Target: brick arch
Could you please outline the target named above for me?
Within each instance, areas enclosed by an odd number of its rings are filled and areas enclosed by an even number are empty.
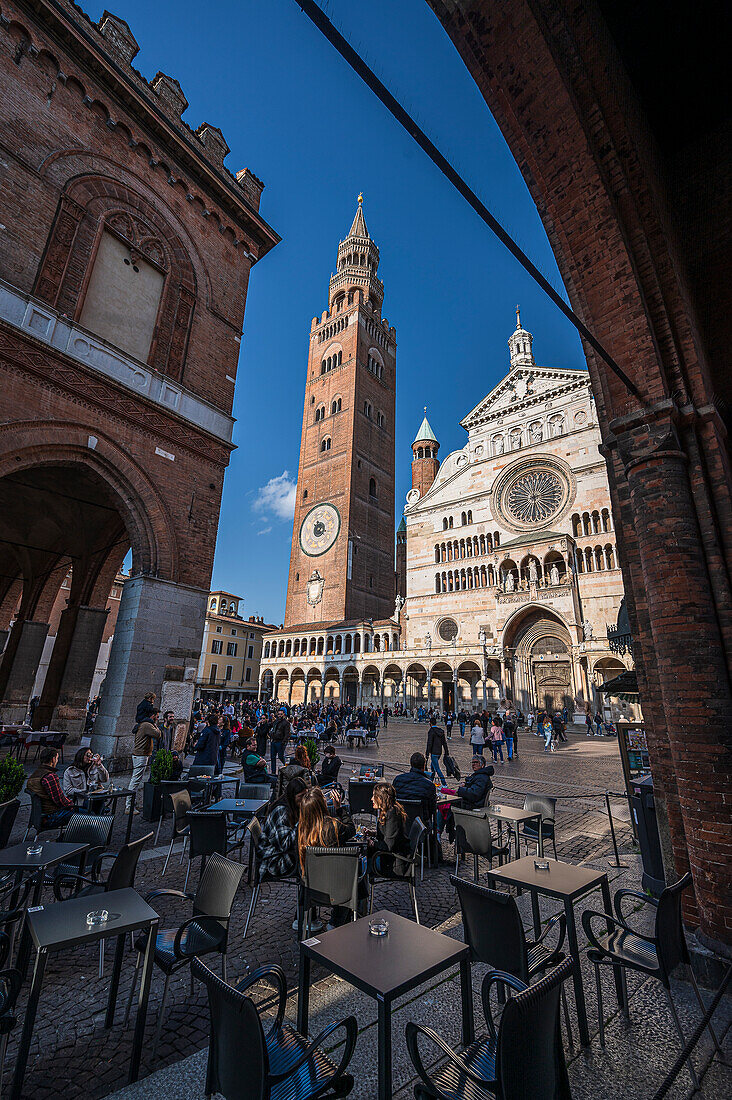
[[[134,180],[134,185],[98,173],[88,173],[62,181],[63,193],[36,278],[34,294],[61,311],[78,320],[101,233],[108,228],[164,271],[165,277],[156,325],[156,333],[148,359],[149,365],[179,381],[183,380],[186,353],[195,307],[199,297],[199,279],[192,258],[195,254],[194,246],[173,224],[173,219],[160,211],[160,200],[154,203],[144,196],[142,181]],[[68,168],[68,158],[58,157],[45,168],[53,175],[64,174],[61,167]],[[68,152],[71,159],[78,156],[77,150]]]
[[[102,434],[91,436],[88,426],[37,421],[32,423],[22,422],[0,426],[0,479],[8,475],[44,465],[83,465],[98,475],[114,493],[132,548],[134,573],[148,573],[175,582],[179,579],[178,547],[173,526],[165,504],[150,478],[116,443]]]

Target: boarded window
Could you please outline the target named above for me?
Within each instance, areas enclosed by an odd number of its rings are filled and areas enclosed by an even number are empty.
[[[132,259],[129,247],[109,232],[103,232],[87,290],[80,320],[81,325],[141,362],[147,362],[154,331],[164,279],[163,274],[150,263],[139,257]]]

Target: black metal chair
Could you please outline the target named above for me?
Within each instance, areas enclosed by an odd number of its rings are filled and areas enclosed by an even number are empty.
[[[182,790],[170,793],[168,797],[172,807],[173,817],[171,841],[162,871],[164,877],[176,839],[183,838],[180,861],[182,864],[189,833],[188,814],[191,810],[192,805],[190,792],[185,786]]]
[[[57,879],[83,875],[87,863],[91,864],[97,857],[109,847],[114,823],[114,815],[98,815],[82,813],[73,813],[60,833],[59,840],[65,843],[88,844],[87,850],[70,862],[57,865],[46,878],[45,882],[53,886]]]
[[[359,814],[375,815],[376,812],[372,804],[372,799],[375,781],[357,781],[349,780],[348,789],[349,810],[352,816]]]
[[[425,800],[417,799],[413,800],[401,799],[399,801],[407,816],[406,826],[410,829],[417,817],[425,826],[425,830],[420,847],[420,880],[424,879],[424,871],[425,849],[431,837],[434,838],[435,824],[430,807]]]
[[[227,826],[226,814],[222,812],[203,811],[190,811],[187,816],[189,831],[188,865],[184,887],[184,892],[187,888],[191,862],[201,856],[201,876],[204,872],[207,860],[214,852],[224,856],[238,850],[241,858],[241,850],[245,842],[245,837],[236,832],[236,825],[232,831]]]
[[[354,1078],[345,1072],[353,1053],[357,1037],[357,1021],[352,1015],[326,1028],[314,1040],[309,1040],[284,1021],[287,996],[287,984],[284,972],[279,966],[264,967],[231,986],[222,981],[198,957],[192,961],[192,973],[206,985],[211,1020],[205,1092],[208,1097],[218,1093],[228,1100],[269,1100],[275,1096],[287,1100],[309,1100],[325,1095],[344,1098],[354,1086]],[[274,1023],[266,1032],[256,1006],[244,991],[262,980],[269,981],[277,990],[278,1006]],[[342,1027],[346,1032],[340,1062],[336,1065],[320,1049],[325,1040]]]
[[[250,849],[252,894],[243,934],[243,938],[245,938],[259,898],[262,885],[268,883],[284,883],[295,887],[299,893],[301,883],[295,869],[291,874],[280,876],[274,876],[261,871],[257,850],[257,845],[261,836],[261,824],[255,816],[247,823],[246,830],[250,838]]]
[[[558,858],[556,844],[555,827],[557,799],[549,796],[532,794],[526,794],[523,809],[541,813],[541,835],[543,841],[551,839],[555,859]],[[523,823],[519,833],[526,843],[526,849],[528,854],[529,842],[536,843],[538,851],[539,827],[535,821],[528,821]]]
[[[31,806],[29,820],[23,838],[23,842],[25,842],[31,829],[35,830],[36,837],[42,832],[51,831],[48,826],[43,826],[42,822],[44,815],[42,802],[39,796],[32,792],[27,791],[30,797]]]
[[[531,941],[527,939],[516,901],[513,896],[451,875],[451,881],[457,891],[461,908],[465,942],[470,949],[471,960],[512,975],[528,986],[534,977],[561,963],[565,957],[562,948],[566,933],[566,918],[564,914],[558,914],[551,918],[538,940]],[[565,992],[562,986],[562,1002],[568,1039],[573,1049],[573,1041],[569,1013]],[[559,940],[553,948],[545,947],[545,940],[556,926],[559,930]]]
[[[235,896],[244,871],[244,867],[215,852],[210,857],[195,894],[166,889],[152,891],[144,898],[149,904],[162,896],[192,901],[192,915],[179,926],[158,931],[154,951],[154,962],[166,976],[152,1053],[153,1062],[161,1032],[170,979],[173,974],[189,964],[194,956],[219,953],[222,959],[222,973],[226,980],[226,956],[230,918]],[[127,1025],[142,958],[147,945],[148,932],[142,932],[134,939],[134,947],[138,954],[125,1015],[125,1026]]]
[[[387,852],[376,852],[369,873],[370,886],[369,913],[373,911],[374,886],[387,882],[406,882],[408,885],[416,923],[420,924],[416,892],[417,870],[420,852],[422,850],[427,829],[418,816],[412,823],[409,834],[410,856],[395,856]],[[399,872],[394,869],[396,859],[407,869]]]
[[[16,969],[0,970],[0,1096],[2,1092],[2,1079],[6,1058],[6,1051],[9,1035],[18,1022],[15,1013],[15,1007],[22,983],[22,976],[20,971]]]
[[[240,782],[236,797],[239,799],[270,799],[272,791],[270,784],[247,783]]]
[[[478,882],[479,872],[479,857],[487,858],[492,869],[494,859],[498,858],[499,866],[503,864],[505,858],[510,859],[510,841],[504,845],[499,845],[493,836],[491,819],[484,812],[453,808],[453,815],[456,829],[455,844],[456,861],[455,866],[455,876],[459,873],[460,855],[472,854],[474,861],[474,881]]]
[[[521,981],[506,973],[491,970],[484,978],[481,992],[488,1033],[459,1053],[454,1052],[433,1029],[410,1022],[406,1025],[406,1038],[409,1054],[421,1081],[414,1085],[415,1100],[476,1100],[494,1097],[501,1100],[572,1100],[559,1026],[559,997],[562,984],[572,971],[572,959],[567,959],[535,984],[528,987]],[[417,1044],[420,1034],[431,1040],[447,1059],[431,1077],[424,1064]],[[517,992],[504,1005],[497,1030],[490,1006],[490,992],[494,985],[506,986]]]
[[[318,847],[312,846],[305,849],[305,864],[302,883],[302,903],[299,908],[299,932],[301,936],[303,921],[305,926],[305,938],[309,937],[312,906],[317,905],[346,908],[352,911],[354,922],[358,916],[358,885],[360,870],[360,852],[358,847]]]
[[[213,777],[218,774],[216,770],[217,766],[216,764],[210,764],[208,765],[193,765],[189,766],[187,774],[188,779],[194,779],[200,776],[206,776]]]
[[[683,1048],[686,1042],[670,990],[670,976],[680,964],[688,968],[695,994],[703,1015],[706,1011],[692,967],[683,929],[681,909],[683,890],[692,883],[692,875],[688,873],[675,883],[665,888],[658,899],[634,890],[620,890],[615,894],[614,904],[617,920],[609,914],[588,910],[582,914],[583,927],[589,943],[588,958],[594,963],[598,1001],[600,1043],[603,1048],[605,1044],[600,965],[608,965],[620,968],[622,995],[621,1009],[629,1020],[629,1005],[625,969],[631,969],[659,980],[664,988],[673,1020]],[[652,936],[637,932],[631,928],[623,912],[623,900],[628,897],[654,906],[656,911],[654,932]],[[689,1057],[688,1066],[695,1090],[700,1088],[696,1072]],[[722,1051],[710,1021],[707,1026],[718,1053],[722,1057]],[[602,932],[593,929],[593,922],[602,919],[604,925]],[[606,929],[608,924],[613,924],[611,930]]]
[[[168,811],[174,816],[173,804],[171,800],[171,795],[179,793],[184,790],[188,791],[188,786],[185,780],[163,780],[160,782],[161,792],[161,810],[157,828],[155,835],[154,846],[158,844],[159,836],[164,820],[168,815]]]

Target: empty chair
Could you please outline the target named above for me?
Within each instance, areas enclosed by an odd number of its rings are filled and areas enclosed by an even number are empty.
[[[187,789],[186,781],[180,780],[175,781],[169,780],[162,780],[160,784],[161,790],[161,811],[155,836],[155,846],[157,846],[160,832],[163,822],[167,815],[169,810],[171,814],[174,814],[171,795]]]
[[[253,817],[247,824],[245,832],[250,836],[250,860],[252,867],[250,878],[253,888],[243,934],[243,938],[246,938],[250,923],[255,911],[260,894],[262,883],[272,882],[287,883],[299,889],[300,883],[296,871],[284,876],[269,875],[261,870],[257,849],[257,845],[261,836],[261,825],[257,818]]]
[[[110,844],[115,815],[97,815],[81,813],[73,813],[63,829],[59,838],[64,843],[88,844],[87,850],[67,863],[60,864],[52,869],[46,881],[52,883],[59,878],[82,874],[87,863],[91,864]]]
[[[205,1095],[221,1094],[226,1100],[267,1100],[276,1097],[289,1100],[310,1100],[324,1095],[342,1097],[350,1093],[354,1084],[353,1077],[345,1072],[353,1053],[357,1036],[356,1017],[350,1016],[326,1028],[312,1041],[301,1035],[284,1019],[287,996],[287,984],[284,972],[279,966],[265,966],[231,986],[221,980],[198,957],[192,961],[192,973],[206,985],[210,1016],[210,1030]],[[277,989],[278,1007],[274,1023],[265,1030],[256,1005],[244,992],[253,985],[265,979]],[[325,1040],[341,1028],[345,1030],[345,1042],[337,1065],[320,1049]]]
[[[193,811],[188,813],[189,832],[188,836],[189,844],[188,855],[189,859],[184,886],[184,892],[187,886],[191,863],[195,859],[201,856],[201,874],[203,874],[208,857],[215,853],[227,855],[234,851],[240,851],[245,841],[244,837],[228,830],[225,812]]]
[[[453,1052],[434,1030],[411,1022],[406,1025],[406,1038],[409,1054],[421,1081],[414,1085],[415,1100],[431,1100],[436,1097],[452,1100],[475,1100],[479,1097],[496,1097],[502,1100],[572,1100],[559,1029],[559,995],[562,984],[572,971],[572,959],[567,959],[533,986],[528,987],[518,979],[498,971],[490,971],[483,980],[481,993],[488,1032],[487,1037],[477,1040],[461,1053]],[[418,1046],[420,1034],[429,1039],[447,1059],[431,1076],[424,1064]],[[506,986],[517,992],[504,1005],[497,1030],[490,1007],[490,992],[494,985]]]
[[[360,869],[360,853],[358,847],[316,847],[312,846],[305,849],[305,864],[303,876],[303,906],[305,917],[305,935],[309,936],[310,913],[312,905],[336,906],[351,909],[355,921],[358,914],[358,884]]]
[[[529,794],[525,796],[523,809],[541,813],[541,833],[543,842],[551,838],[555,860],[557,855],[555,832],[556,805],[557,799],[549,796]],[[538,852],[539,827],[535,821],[528,821],[523,823],[519,834],[526,841],[527,854],[530,841],[536,843]]]
[[[4,1069],[7,1044],[9,1035],[16,1025],[15,1005],[22,985],[22,976],[20,971],[16,969],[0,970],[0,1095],[2,1091],[2,1077]]]
[[[35,793],[27,791],[30,797],[31,806],[29,820],[23,838],[24,843],[31,829],[33,829],[36,836],[43,832],[51,831],[48,826],[44,826],[42,823],[44,817],[42,800]],[[54,826],[50,829],[56,829],[60,826]]]
[[[600,965],[608,965],[620,968],[622,996],[620,1007],[629,1019],[628,995],[625,969],[631,969],[658,979],[664,988],[675,1027],[683,1048],[686,1043],[670,988],[670,977],[680,963],[687,967],[703,1015],[706,1011],[692,967],[683,929],[681,910],[683,890],[692,883],[692,875],[688,873],[675,883],[664,889],[659,900],[633,890],[620,890],[615,894],[614,903],[617,920],[609,914],[589,910],[582,913],[582,923],[590,945],[587,957],[594,963],[597,989],[600,1039],[601,1047],[605,1045]],[[627,897],[654,906],[656,910],[654,934],[650,936],[636,932],[630,927],[622,909],[623,901]],[[687,1064],[695,1089],[699,1089],[699,1082],[690,1057]],[[710,1021],[707,1026],[718,1053],[723,1055]],[[593,922],[603,921],[602,930],[595,930]],[[608,923],[613,926],[608,932]]]
[[[503,865],[504,857],[510,857],[510,837],[507,844],[499,846],[493,839],[491,820],[484,812],[453,808],[456,833],[455,845],[456,853],[455,875],[458,875],[460,854],[472,854],[474,858],[474,881],[478,881],[480,856],[488,859],[490,868],[492,868],[494,858],[498,857],[499,865]]]
[[[370,886],[369,912],[373,911],[373,897],[375,885],[386,882],[402,881],[408,883],[416,924],[420,923],[416,894],[417,866],[428,829],[418,816],[411,824],[409,835],[410,857],[394,856],[388,852],[377,852],[369,874]],[[395,871],[395,860],[399,860],[400,872]]]
[[[271,788],[269,784],[243,783],[242,781],[239,785],[236,797],[239,799],[258,799],[269,800],[271,796]]]
[[[372,781],[355,781],[349,780],[349,787],[348,794],[351,817],[357,814],[367,814],[372,815],[376,813],[372,804],[372,799],[375,783]]]
[[[222,960],[222,973],[226,979],[226,955],[230,917],[236,893],[244,870],[242,866],[214,852],[209,859],[195,894],[189,894],[174,890],[154,890],[144,898],[149,903],[166,896],[190,900],[192,904],[192,915],[178,926],[157,931],[154,953],[154,963],[165,975],[163,995],[158,1014],[158,1023],[152,1053],[154,1059],[161,1031],[170,978],[173,973],[190,964],[192,957],[220,953]],[[125,1015],[125,1025],[127,1024],[142,959],[147,943],[148,932],[142,932],[134,939],[134,947],[138,954]]]
[[[181,863],[183,858],[187,838],[190,830],[187,818],[192,806],[190,792],[185,789],[171,793],[169,797],[173,813],[172,836],[161,875],[165,874],[175,841],[179,838],[183,838],[183,843],[181,851]]]
[[[562,948],[566,932],[566,918],[564,914],[558,914],[551,918],[539,939],[535,941],[527,940],[515,897],[451,875],[451,882],[456,888],[461,908],[465,942],[470,949],[471,961],[480,962],[515,977],[528,985],[535,976],[562,962],[565,957]],[[562,986],[562,999],[568,1038],[572,1046],[572,1035],[566,996]],[[553,948],[547,947],[545,941],[556,925],[559,930],[559,939]]]

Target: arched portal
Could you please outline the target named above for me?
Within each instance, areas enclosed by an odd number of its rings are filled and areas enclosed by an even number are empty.
[[[525,713],[529,710],[561,711],[565,706],[573,713],[575,690],[575,675],[573,667],[571,635],[559,616],[543,608],[530,607],[518,613],[507,625],[504,631],[503,645],[512,680],[510,687],[514,702]]]

